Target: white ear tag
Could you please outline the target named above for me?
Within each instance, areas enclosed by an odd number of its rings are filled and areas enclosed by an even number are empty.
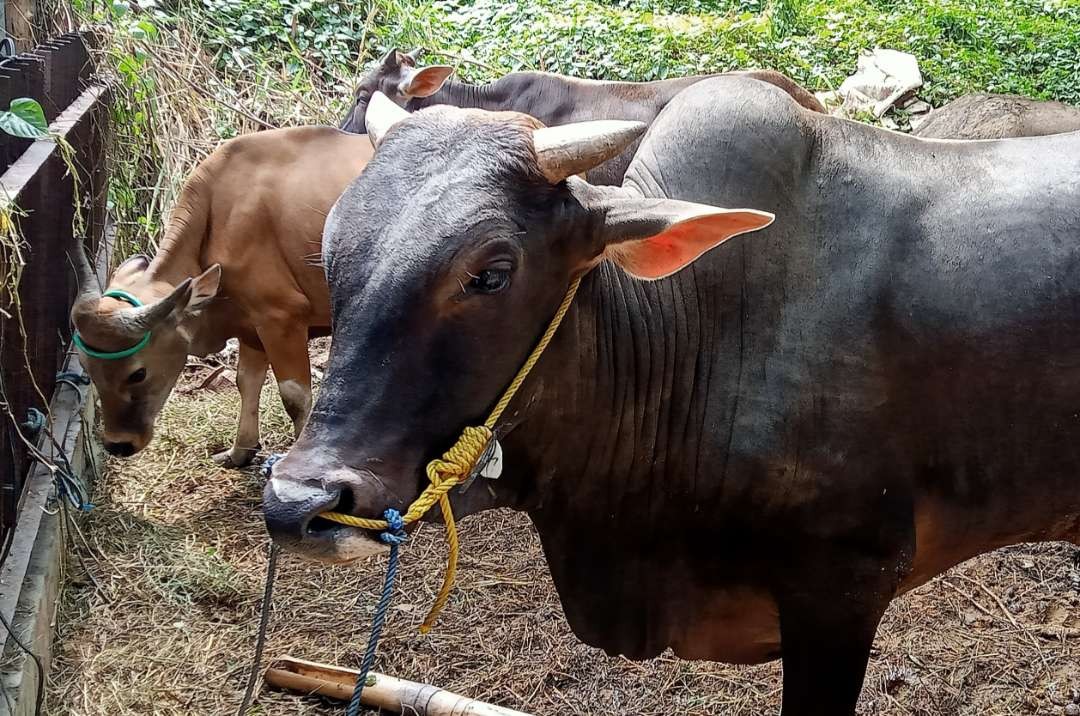
[[[500,477],[503,469],[503,454],[501,446],[497,439],[492,438],[493,450],[490,458],[480,472],[480,476],[489,479],[496,479]]]
[[[498,440],[493,437],[488,444],[469,477],[460,485],[460,490],[463,494],[469,489],[477,477],[483,477],[487,479],[496,479],[502,474],[502,450]]]

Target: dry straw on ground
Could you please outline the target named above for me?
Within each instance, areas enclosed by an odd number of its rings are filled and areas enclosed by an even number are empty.
[[[267,539],[259,515],[261,479],[254,471],[222,471],[209,456],[228,442],[239,403],[232,389],[180,393],[171,400],[152,448],[131,460],[110,462],[79,550],[88,573],[73,563],[58,619],[58,657],[50,685],[48,714],[90,716],[128,714],[232,714],[238,706],[257,622]],[[376,666],[381,670],[536,714],[775,714],[779,705],[780,669],[776,664],[748,667],[686,662],[667,655],[641,664],[605,655],[578,642],[566,625],[535,534],[525,516],[498,511],[466,519],[462,532],[463,555],[458,586],[434,633],[422,637],[415,631],[437,588],[445,553],[440,528],[424,525],[404,552],[402,574]],[[859,712],[865,714],[1003,715],[1031,714],[1060,716],[1080,694],[1080,571],[1075,548],[1061,544],[1009,548],[967,563],[894,603],[880,629]],[[284,558],[266,651],[355,667],[360,660],[384,566],[380,559],[351,569],[316,566]],[[342,714],[341,704],[263,691],[252,714]],[[273,409],[268,451],[287,448],[287,424],[271,386],[263,398]],[[198,386],[206,371],[194,368],[181,387]]]

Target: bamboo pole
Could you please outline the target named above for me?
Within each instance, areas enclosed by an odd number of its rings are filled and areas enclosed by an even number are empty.
[[[408,713],[417,716],[530,716],[525,713],[471,699],[434,686],[409,681],[377,673],[371,671],[361,698],[363,704],[399,713]],[[353,693],[358,671],[312,662],[286,656],[272,661],[264,675],[266,683],[276,688],[307,694],[315,694],[334,699],[348,701]]]

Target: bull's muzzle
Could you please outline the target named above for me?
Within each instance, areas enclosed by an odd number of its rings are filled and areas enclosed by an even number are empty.
[[[378,540],[377,534],[335,523],[319,517],[321,513],[333,510],[351,513],[356,505],[376,505],[388,498],[378,484],[368,484],[360,474],[346,468],[333,469],[319,476],[306,475],[296,470],[300,460],[290,460],[291,455],[274,465],[264,490],[264,516],[270,537],[282,548],[313,560],[336,563],[346,563],[387,551],[387,546]]]

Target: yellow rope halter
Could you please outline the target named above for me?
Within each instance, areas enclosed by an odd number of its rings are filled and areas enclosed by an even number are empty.
[[[506,408],[549,344],[573,301],[581,280],[579,276],[573,280],[559,307],[543,335],[482,426],[465,428],[456,443],[443,456],[428,463],[426,471],[430,484],[410,506],[403,518],[405,525],[418,521],[434,504],[439,503],[446,526],[449,551],[447,567],[439,593],[420,629],[421,633],[427,633],[447,601],[455,579],[459,547],[457,529],[447,492],[468,478],[483,455],[494,435],[493,430]],[[320,517],[342,524],[367,530],[382,531],[388,528],[386,520],[363,518],[336,512],[323,512]]]

